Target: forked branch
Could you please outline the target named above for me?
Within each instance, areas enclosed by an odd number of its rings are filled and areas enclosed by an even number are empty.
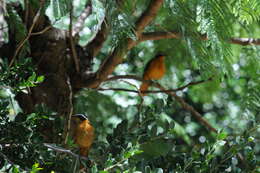
[[[215,133],[219,132],[216,129],[208,123],[196,109],[190,105],[182,98],[177,95],[174,91],[165,89],[165,88],[158,83],[151,81],[149,81],[152,86],[157,87],[161,91],[175,98],[176,101],[180,103],[180,104],[183,108],[184,109],[190,112],[192,116],[196,119],[202,124],[206,126],[209,130]],[[141,81],[145,81],[141,78],[136,76],[128,75],[124,75],[126,76],[120,75],[122,76],[115,76],[108,79],[106,80],[115,80],[124,78],[125,79],[133,79]],[[213,80],[210,78],[207,80],[205,81],[211,80]],[[195,81],[194,83],[196,83]]]
[[[154,93],[154,94],[158,93],[162,93],[166,91],[173,92],[184,90],[184,89],[189,87],[192,86],[204,83],[209,81],[213,79],[212,78],[208,78],[210,79],[197,81],[195,82],[191,82],[183,86],[179,87],[175,89],[161,90],[149,90],[143,91],[141,92],[148,93]],[[117,91],[132,92],[135,93],[140,94],[140,91],[136,90],[127,89],[123,88],[99,88],[96,90],[102,91],[106,91],[110,90]],[[148,81],[141,79],[143,78],[138,78],[134,76],[131,76],[134,78],[131,78],[130,74],[128,77],[130,77],[131,79],[135,78],[134,79],[141,81],[146,82]],[[107,79],[110,80],[114,80],[117,78],[114,78],[115,77],[116,77],[119,79],[120,76],[114,76],[114,77],[112,78]],[[124,76],[123,75],[121,79],[128,79],[130,78],[124,78]],[[125,76],[127,76],[126,74]]]
[[[129,38],[125,41],[125,42],[117,47],[110,56],[106,58],[102,64],[97,72],[93,75],[94,77],[92,80],[87,82],[87,84],[80,84],[86,87],[93,88],[97,88],[100,84],[102,82],[107,79],[108,75],[110,75],[114,70],[116,66],[122,62],[124,57],[129,49],[136,45],[136,41]],[[140,33],[142,33],[144,28],[153,20],[161,6],[163,2],[163,0],[152,0],[150,4],[146,10],[137,21],[136,24],[136,30],[135,30],[137,38],[139,37]]]

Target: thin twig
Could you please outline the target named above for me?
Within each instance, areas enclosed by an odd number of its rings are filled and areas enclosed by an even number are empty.
[[[71,53],[75,64],[76,72],[79,73],[80,71],[79,61],[77,53],[75,46],[73,35],[73,1],[71,1],[70,10],[70,18],[69,33],[70,45],[71,49]]]
[[[47,27],[40,31],[39,32],[31,33],[31,36],[40,35],[46,32],[53,27],[51,26],[47,26]]]
[[[24,0],[25,10],[25,12],[24,19],[26,27],[28,24],[29,10],[30,11],[29,7],[29,3],[28,0]]]
[[[140,104],[138,106],[138,114],[140,115],[142,108],[142,107],[144,100],[140,90],[139,90],[137,86],[127,81],[123,81],[125,80],[122,81],[130,85],[135,87],[137,90],[137,92],[141,99]]]
[[[34,18],[33,17],[33,22],[25,39],[19,43],[17,49],[15,51],[14,56],[13,56],[11,61],[9,65],[10,68],[13,64],[16,58],[23,46],[30,37],[35,25],[37,22],[40,16],[43,3],[41,3],[41,5]]]
[[[96,90],[103,91],[122,91],[126,92],[139,93],[139,91],[138,90],[134,90],[122,88],[99,88]],[[148,91],[146,92],[150,92],[152,91]]]
[[[141,93],[140,94],[140,90],[139,89],[139,93],[138,93],[141,99],[141,100],[138,106],[138,115],[140,116],[142,109],[144,101],[144,99]]]
[[[115,164],[108,167],[104,169],[104,171],[108,171],[114,169],[114,168],[119,166],[123,164],[122,163],[128,159],[129,158],[125,158]]]
[[[181,87],[175,89],[159,90],[146,90],[142,92],[146,93],[165,93],[166,91],[169,92],[174,92],[182,90],[191,86],[201,84],[212,80],[212,78],[210,78],[206,80],[194,81],[196,82],[191,82]],[[143,81],[147,82],[147,80],[142,79],[142,78],[130,75],[124,75],[120,76],[114,76],[108,79],[107,81],[111,80],[122,79],[134,79],[136,80]],[[134,90],[122,88],[99,88],[96,90],[103,91],[109,90],[118,91],[131,92],[139,94],[140,92],[140,90]],[[149,80],[148,82],[150,82]]]
[[[140,77],[133,75],[116,75],[118,76],[113,76],[106,79],[105,81],[115,80],[120,79],[132,79],[141,81],[145,81],[148,82],[145,80],[141,77]]]
[[[63,142],[65,146],[67,143],[70,130],[71,125],[70,121],[71,123],[71,119],[73,112],[73,105],[72,101],[73,97],[73,93],[70,81],[70,79],[68,76],[67,81],[67,86],[69,90],[68,105],[68,110],[66,116],[66,121],[64,129],[63,138],[64,139]]]
[[[138,89],[138,85],[137,87],[136,85],[124,80],[120,80],[123,82],[134,87],[134,88]]]
[[[184,109],[188,111],[200,122],[204,125],[211,131],[215,133],[219,132],[213,127],[204,119],[200,113],[195,110],[192,106],[185,102],[185,100],[177,95],[174,91],[170,90],[170,91],[166,89],[158,83],[151,81],[149,81],[151,85],[152,85],[160,89],[160,91],[161,91],[169,95],[170,95],[176,99],[176,101],[178,101]],[[107,79],[107,81],[112,80],[120,79],[125,78],[138,80],[143,81],[143,79],[139,77],[131,75],[122,75],[118,76],[114,76]],[[201,81],[197,82],[191,82],[191,85],[198,83],[199,83],[203,82]],[[188,84],[185,86],[184,86],[180,88],[191,86]],[[212,78],[207,79],[210,80],[212,80]]]
[[[88,161],[89,159],[85,157],[74,153],[70,150],[62,148],[63,147],[53,146],[53,144],[45,143],[43,143],[44,146],[58,152],[66,153],[71,155],[76,158],[79,158],[83,160],[87,160]]]

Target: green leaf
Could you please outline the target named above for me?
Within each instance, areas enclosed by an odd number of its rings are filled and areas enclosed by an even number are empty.
[[[33,74],[28,78],[28,82],[34,83],[33,82],[35,81],[36,77],[36,73],[34,71]]]
[[[145,173],[151,173],[152,171],[150,166],[146,166],[145,169]]]
[[[13,166],[12,169],[12,173],[20,173],[19,169],[15,166]]]
[[[225,132],[222,132],[218,134],[217,138],[218,140],[222,140],[227,139],[225,138],[229,135]]]
[[[39,83],[43,82],[44,80],[44,76],[38,76],[36,82]]]
[[[190,138],[187,133],[185,129],[178,123],[174,121],[171,122],[174,122],[174,128],[170,130],[170,133],[173,134],[177,135],[177,136],[182,138],[183,140],[189,144],[191,144],[191,142]]]
[[[49,17],[52,22],[56,21],[60,19],[69,13],[70,5],[69,1],[67,0],[50,0],[49,7],[47,7],[46,12],[47,16]]]
[[[10,7],[6,9],[8,9],[9,19],[8,23],[11,33],[14,33],[15,37],[15,40],[19,43],[23,41],[27,35],[27,30],[21,18],[17,12],[17,11]],[[26,41],[21,50],[19,56],[20,54],[20,58],[25,56],[27,52],[30,52],[30,48],[29,43],[30,42]]]
[[[135,149],[128,151],[125,153],[124,154],[124,158],[127,159],[135,155],[142,153],[143,151],[138,149]]]
[[[141,145],[140,148],[144,153],[145,154],[149,156],[154,157],[164,156],[171,150],[173,145],[166,141],[162,139],[158,139],[158,140],[151,141]]]
[[[39,163],[35,163],[33,166],[31,171],[29,172],[32,173],[36,173],[40,171],[41,170],[43,170],[43,168],[39,168]]]

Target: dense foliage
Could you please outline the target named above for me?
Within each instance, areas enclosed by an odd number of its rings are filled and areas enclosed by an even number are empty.
[[[143,98],[137,93],[140,84],[138,80],[126,78],[105,81],[97,88],[76,88],[73,94],[73,113],[87,113],[91,122],[95,128],[95,140],[89,155],[90,160],[84,164],[89,172],[143,172],[147,173],[178,172],[197,172],[206,173],[228,172],[241,173],[248,172],[253,173],[260,172],[260,123],[260,49],[259,44],[235,44],[234,38],[257,38],[260,34],[260,2],[256,0],[195,0],[191,1],[177,0],[165,0],[153,21],[144,29],[144,33],[152,34],[157,33],[179,34],[178,36],[161,39],[150,39],[138,42],[136,46],[126,52],[122,63],[116,66],[112,76],[129,75],[141,77],[146,63],[158,53],[166,54],[166,75],[158,82],[166,89],[180,89],[174,93],[188,104],[202,116],[204,120],[218,131],[216,132],[208,128],[198,119],[173,96],[164,92],[150,93]],[[20,105],[27,104],[27,100],[17,100],[18,93],[30,93],[31,89],[42,85],[49,76],[37,69],[37,65],[30,55],[36,47],[28,41],[27,35],[32,32],[21,14],[34,8],[38,10],[40,16],[46,17],[51,26],[58,30],[71,31],[71,24],[75,24],[80,15],[89,3],[92,7],[92,12],[83,22],[83,27],[76,37],[75,41],[77,46],[85,48],[95,39],[101,29],[103,21],[109,28],[108,36],[100,52],[95,56],[91,65],[91,72],[98,71],[105,59],[111,55],[114,50],[125,50],[126,38],[138,39],[135,32],[136,22],[154,0],[127,0],[123,1],[87,0],[74,1],[68,0],[48,0],[44,1],[32,0],[7,0],[0,5],[4,17],[0,24],[1,50],[6,44],[14,45],[14,54],[10,57],[6,54],[1,54],[0,63],[0,172],[79,172],[81,159],[63,150],[78,154],[78,149],[71,137],[63,146],[63,135],[67,117],[59,116],[59,112],[43,103],[35,103],[33,112],[23,111]],[[15,33],[14,37],[9,37],[10,33]],[[73,3],[73,15],[70,9]],[[151,87],[152,91],[157,87]]]

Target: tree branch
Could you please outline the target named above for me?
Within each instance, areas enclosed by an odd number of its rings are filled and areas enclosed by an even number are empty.
[[[161,90],[150,90],[142,91],[145,93],[158,93],[167,92],[165,91],[170,92],[174,92],[182,90],[191,86],[196,85],[207,82],[212,80],[212,78],[208,78],[210,79],[197,81],[195,82],[191,82],[181,87],[175,89]],[[97,90],[101,91],[105,91],[109,90],[118,91],[131,92],[135,93],[140,94],[140,91],[136,90],[127,89],[123,88],[98,88]],[[133,79],[141,81],[143,81],[147,82],[148,81],[141,79],[143,78],[132,78],[131,76],[127,77],[121,76],[121,78],[120,78],[117,76],[118,77],[117,79]],[[115,78],[113,79],[109,78],[109,80],[114,80]]]
[[[72,152],[71,150],[65,149],[61,147],[55,146],[52,144],[44,143],[43,145],[48,148],[49,148],[58,152],[66,153],[71,155],[76,158],[81,158],[83,160],[87,160],[88,162],[89,159],[83,156],[81,156]]]
[[[177,38],[175,39],[180,39],[182,36],[180,32],[174,31],[170,31],[166,32],[150,32],[141,34],[140,37],[138,41],[140,42],[150,40],[170,39]],[[244,46],[247,45],[260,45],[260,39],[246,38],[231,38],[227,41],[233,44],[236,44]],[[204,40],[208,40],[208,39],[206,35],[201,35],[201,39]]]
[[[246,38],[231,38],[230,41],[230,43],[237,44],[245,46],[246,45],[260,45],[260,39]]]
[[[110,56],[106,58],[100,67],[98,71],[94,74],[92,79],[88,80],[86,84],[80,84],[84,86],[79,86],[77,87],[82,87],[97,88],[100,84],[102,82],[107,78],[107,76],[111,74],[114,70],[116,66],[122,62],[123,58],[129,49],[131,49],[136,43],[137,42],[131,39],[129,37],[125,42],[117,47]],[[142,33],[144,28],[153,20],[161,6],[163,2],[163,0],[152,0],[149,6],[136,23],[136,34],[137,38],[139,37],[140,33]]]
[[[140,42],[149,40],[153,40],[168,39],[177,38],[177,39],[181,38],[181,34],[179,32],[175,31],[170,31],[168,32],[150,32],[144,33],[140,36],[139,41]]]
[[[32,33],[31,32],[31,36],[39,35],[43,34],[52,28],[51,24],[50,26],[48,26],[42,30],[38,32]]]
[[[20,51],[26,42],[27,41],[28,41],[36,24],[41,14],[41,12],[40,14],[43,4],[42,2],[40,5],[40,7],[33,19],[33,22],[29,30],[27,35],[18,45],[14,53],[14,56],[13,56],[9,65],[10,68],[13,64],[17,56],[19,55]]]
[[[197,119],[200,123],[204,125],[211,131],[215,133],[219,132],[205,120],[200,113],[195,110],[192,106],[187,103],[186,103],[184,99],[180,97],[174,92],[167,91],[164,87],[159,84],[154,82],[153,85],[163,91],[169,95],[170,95],[175,98],[175,100],[179,102],[184,109],[190,112],[193,117]]]
[[[82,12],[78,18],[77,22],[75,24],[73,27],[72,32],[72,36],[74,36],[82,30],[84,26],[84,23],[86,19],[91,13],[92,9],[91,5],[88,5]]]
[[[69,38],[70,42],[71,54],[73,58],[75,65],[76,72],[79,73],[80,71],[79,61],[77,53],[75,46],[73,35],[73,1],[71,1],[70,6],[70,11],[69,18],[70,16],[69,32]]]
[[[200,113],[195,110],[192,106],[185,102],[185,100],[177,95],[173,90],[168,90],[166,89],[158,83],[151,81],[149,81],[151,85],[158,88],[161,91],[175,98],[181,105],[184,109],[190,112],[193,117],[197,119],[200,123],[204,125],[211,131],[215,133],[217,133],[217,130],[213,127],[204,119]],[[118,76],[114,76],[110,78],[107,79],[107,81],[111,80],[122,79],[122,78],[133,79],[141,81],[146,81],[141,78],[136,76],[130,75],[122,75]],[[212,78],[208,78],[210,79],[204,81],[192,82],[180,88],[182,88],[182,89],[191,85],[195,85],[197,83],[201,83],[207,81],[212,80]]]
[[[66,101],[67,103],[66,109],[67,107],[67,109],[65,113],[65,117],[66,123],[64,124],[63,135],[63,143],[65,147],[67,144],[68,139],[70,130],[71,128],[71,119],[73,112],[73,100],[72,102],[73,97],[73,93],[71,84],[70,79],[71,78],[67,77],[67,82],[66,80],[67,84],[68,92],[68,97]]]
[[[101,23],[101,28],[94,39],[88,44],[86,48],[90,54],[91,58],[96,57],[94,56],[98,56],[97,55],[101,49],[107,37],[109,29],[108,28],[107,23],[106,25],[105,20],[104,18],[102,25]]]
[[[110,91],[108,90],[117,91],[121,91],[128,92],[137,93],[138,95],[139,91],[135,90],[128,89],[122,88],[99,88],[96,90],[103,91]],[[147,91],[150,92],[152,91]]]
[[[140,35],[144,29],[155,17],[163,2],[163,0],[153,0],[149,5],[146,11],[144,12],[136,23],[136,35],[138,39]]]
[[[113,76],[109,78],[106,79],[106,81],[116,80],[121,79],[132,79],[145,82],[149,82],[149,79],[148,81],[143,79],[144,78],[133,75],[116,75],[118,76]]]
[[[117,167],[123,164],[123,162],[127,160],[129,158],[125,158],[121,160],[113,165],[110,166],[104,169],[105,172],[107,172],[115,168],[116,167]]]

